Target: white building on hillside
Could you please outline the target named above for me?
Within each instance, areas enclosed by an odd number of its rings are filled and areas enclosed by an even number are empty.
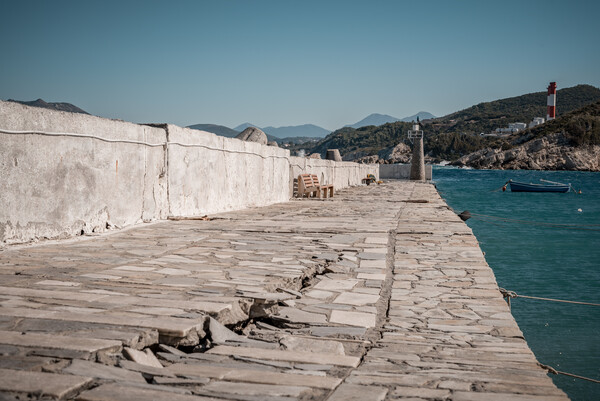
[[[542,124],[545,123],[545,119],[540,117],[536,117],[529,123],[528,127],[531,128]]]
[[[507,128],[498,128],[493,132],[497,135],[507,135],[521,131],[527,128],[527,124],[519,122],[515,122],[517,123],[510,123]]]

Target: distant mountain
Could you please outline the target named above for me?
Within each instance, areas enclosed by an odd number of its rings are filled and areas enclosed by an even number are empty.
[[[305,125],[294,126],[274,127],[270,126],[261,129],[266,133],[272,135],[279,138],[306,137],[323,138],[328,135],[331,131],[325,129],[321,127],[311,124],[303,124]]]
[[[332,132],[323,128],[312,124],[307,124],[295,126],[273,127],[274,126],[261,127],[248,123],[244,123],[234,128],[234,130],[242,131],[248,127],[254,127],[259,128],[264,131],[268,135],[270,135],[279,139],[287,139],[301,137],[323,138]]]
[[[228,137],[232,138],[238,135],[240,132],[222,125],[208,124],[194,124],[196,125],[191,125],[186,128],[188,128],[200,130],[213,133],[217,135]]]
[[[233,128],[233,130],[240,132],[241,132],[247,128],[249,127],[253,127],[260,128],[259,126],[252,124],[246,122]]]
[[[85,111],[74,105],[69,103],[48,103],[41,99],[38,99],[34,101],[23,101],[8,99],[8,101],[18,103],[29,106],[50,109],[54,110],[85,114],[90,114]]]
[[[412,116],[406,117],[401,119],[388,115],[375,113],[371,114],[362,120],[354,124],[344,126],[358,129],[367,126],[379,126],[384,124],[398,122],[396,121],[409,122],[416,121],[418,116],[421,121],[423,120],[435,118],[435,116],[428,112],[422,111]]]
[[[349,127],[357,129],[362,127],[369,126],[379,126],[387,123],[391,123],[401,121],[401,119],[388,115],[373,113],[361,120],[354,124],[350,125],[346,125],[345,127]]]
[[[424,111],[421,111],[416,114],[412,116],[406,117],[401,119],[401,121],[405,122],[409,122],[416,121],[417,117],[418,117],[420,121],[437,118],[433,114]]]

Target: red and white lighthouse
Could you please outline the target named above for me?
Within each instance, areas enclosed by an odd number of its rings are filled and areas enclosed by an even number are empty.
[[[556,109],[556,82],[550,82],[550,85],[548,86],[547,109],[547,115],[546,119],[547,121],[555,119]]]

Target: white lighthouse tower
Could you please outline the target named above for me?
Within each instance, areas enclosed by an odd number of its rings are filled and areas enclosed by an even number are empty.
[[[413,150],[411,162],[410,173],[410,180],[416,180],[425,181],[426,177],[425,172],[424,156],[423,141],[423,132],[420,128],[419,118],[417,116],[417,122],[413,125],[413,129],[408,131],[408,137],[413,143]]]

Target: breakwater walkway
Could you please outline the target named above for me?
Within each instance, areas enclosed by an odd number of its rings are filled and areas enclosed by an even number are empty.
[[[469,228],[445,205],[432,185],[412,182],[393,182],[342,190],[328,200],[296,200],[271,206],[215,215],[209,220],[170,221],[138,226],[107,235],[21,247],[8,247],[0,252],[0,399],[46,398],[88,400],[245,400],[250,401],[331,400],[567,400],[566,395],[555,387],[529,349],[497,287],[495,278]]]

